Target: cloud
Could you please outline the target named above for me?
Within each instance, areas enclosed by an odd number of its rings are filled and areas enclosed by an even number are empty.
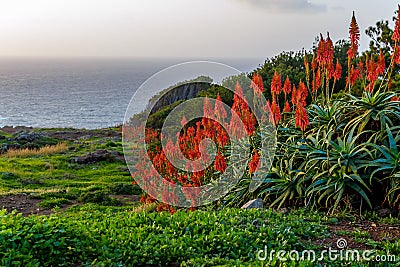
[[[307,0],[235,0],[245,3],[249,4],[253,6],[276,12],[289,13],[319,13],[324,12],[328,9],[326,5],[312,3]]]

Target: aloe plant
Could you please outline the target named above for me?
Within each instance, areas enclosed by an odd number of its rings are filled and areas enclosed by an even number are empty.
[[[368,145],[375,148],[377,152],[373,161],[369,165],[376,168],[370,173],[370,180],[374,179],[379,176],[383,177],[382,181],[388,183],[388,189],[386,194],[385,199],[390,205],[394,205],[400,201],[400,195],[399,197],[400,189],[400,152],[397,145],[400,140],[400,135],[393,136],[391,128],[387,124],[386,128],[387,138],[386,144],[378,145],[373,143]]]
[[[318,197],[318,204],[325,198],[325,206],[330,206],[330,200],[335,200],[331,210],[336,209],[346,191],[351,191],[362,197],[368,204],[371,208],[371,204],[367,192],[371,191],[365,181],[365,175],[363,175],[363,169],[365,169],[369,161],[368,160],[371,156],[366,143],[357,144],[357,140],[360,135],[354,136],[355,127],[350,132],[346,134],[344,138],[338,137],[334,139],[331,138],[334,132],[332,130],[328,132],[323,131],[316,137],[309,137],[311,144],[309,156],[309,161],[306,167],[306,173],[313,173],[312,183],[307,189],[307,196],[311,197],[314,196]]]

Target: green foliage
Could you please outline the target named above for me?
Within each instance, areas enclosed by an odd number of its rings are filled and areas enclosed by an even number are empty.
[[[223,102],[229,106],[232,106],[233,102],[233,92],[225,87],[217,85],[212,85],[210,88],[210,89],[200,92],[197,96],[198,97],[207,97],[216,99],[219,93],[222,101]],[[233,89],[234,87],[230,84],[229,83],[229,87]],[[233,84],[233,79],[232,82]]]
[[[38,206],[47,209],[51,209],[57,207],[62,207],[63,204],[70,204],[71,202],[70,200],[63,198],[57,198],[53,199],[48,199],[43,201],[38,204]]]
[[[270,86],[275,70],[280,74],[283,83],[287,76],[288,76],[291,82],[297,85],[301,79],[304,83],[306,79],[304,64],[304,55],[305,51],[301,51],[295,52],[291,51],[289,52],[283,52],[276,56],[272,58],[265,60],[264,64],[255,70],[255,72],[259,73],[263,79],[264,83],[265,90],[264,94],[267,99],[271,99]]]
[[[109,191],[111,194],[122,195],[138,195],[142,193],[142,191],[138,185],[136,185],[132,186],[132,184],[120,183],[116,183],[108,186]]]
[[[182,101],[178,101],[170,105],[164,107],[154,113],[149,116],[147,121],[146,122],[146,127],[148,127],[154,129],[161,129],[163,125],[165,120],[170,112],[177,106],[182,103]]]
[[[81,202],[86,203],[92,203],[99,204],[105,206],[116,206],[122,204],[116,199],[111,197],[104,191],[89,191],[81,196],[78,200]]]
[[[319,223],[324,220],[322,216],[314,214],[310,217],[300,211],[285,215],[271,211],[229,209],[219,212],[178,212],[173,215],[166,213],[140,213],[128,212],[114,208],[105,208],[88,204],[67,214],[59,214],[48,217],[37,216],[25,217],[13,214],[0,213],[0,247],[0,259],[4,265],[13,266],[33,264],[40,266],[61,266],[82,265],[111,266],[166,265],[177,263],[187,266],[201,262],[205,265],[224,264],[232,264],[260,266],[263,262],[257,260],[257,252],[265,247],[288,250],[295,249],[301,250],[305,247],[302,239],[315,238],[326,234],[326,229]]]

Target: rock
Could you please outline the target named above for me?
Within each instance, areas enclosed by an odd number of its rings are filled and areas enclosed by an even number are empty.
[[[32,132],[27,132],[23,131],[23,132],[16,134],[18,135],[14,138],[18,141],[23,141],[32,142],[42,137],[42,135],[38,133]]]
[[[165,90],[161,92],[159,96],[149,100],[148,107],[152,107],[150,114],[153,114],[164,107],[174,103],[180,100],[187,100],[196,97],[199,92],[209,89],[210,87],[211,79],[210,82],[192,82],[174,86]]]
[[[387,217],[392,214],[392,211],[390,209],[384,208],[383,209],[379,209],[376,211],[379,216],[382,217]]]
[[[254,199],[248,202],[241,207],[243,209],[251,209],[249,208],[262,209],[263,207],[263,202],[261,198],[256,198],[258,199]]]
[[[101,161],[112,162],[116,160],[120,160],[124,158],[123,157],[119,152],[110,152],[106,150],[98,150],[94,152],[89,152],[84,156],[77,157],[71,160],[73,163],[84,164],[89,164],[96,163]]]
[[[18,149],[20,148],[20,144],[16,143],[12,144],[3,143],[0,148],[0,154],[5,153],[9,150]]]
[[[3,143],[0,149],[0,153],[6,153],[8,150],[8,144],[7,143]]]

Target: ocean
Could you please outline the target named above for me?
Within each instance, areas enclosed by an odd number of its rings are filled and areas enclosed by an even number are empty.
[[[0,127],[7,126],[25,126],[51,128],[60,127],[67,127],[93,129],[114,126],[123,122],[126,109],[135,91],[139,88],[141,84],[157,72],[167,67],[191,60],[121,59],[0,59]],[[248,72],[257,68],[263,61],[254,59],[230,60],[212,60],[212,61],[224,63],[244,72]]]

